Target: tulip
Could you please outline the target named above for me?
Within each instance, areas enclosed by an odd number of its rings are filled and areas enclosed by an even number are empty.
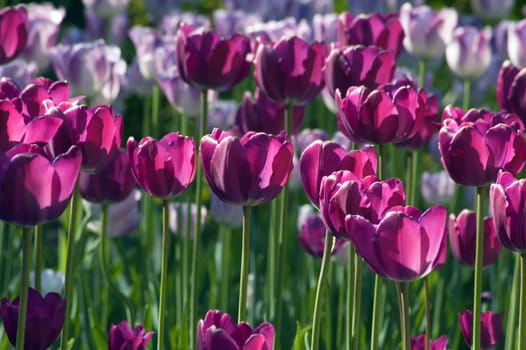
[[[330,94],[334,97],[336,91],[338,88],[343,95],[350,86],[357,86],[364,85],[369,88],[373,89],[378,87],[379,85],[388,83],[392,81],[395,70],[395,58],[391,53],[374,46],[365,47],[361,46],[350,46],[343,49],[336,46],[333,46],[325,64],[324,75],[326,85]]]
[[[511,23],[508,27],[508,32],[507,30],[508,38],[507,44],[508,51],[508,55],[511,61],[515,66],[522,67],[526,65],[526,18],[516,23]]]
[[[138,61],[141,74],[148,80],[153,80],[156,75],[154,60],[155,49],[161,44],[161,39],[159,34],[152,28],[139,26],[134,26],[129,32],[129,36],[135,47],[136,54]]]
[[[345,227],[358,253],[367,263],[374,272],[383,277],[394,281],[405,282],[424,277],[437,269],[445,263],[447,253],[446,248],[446,227],[447,211],[443,206],[434,206],[422,213],[416,208],[408,206],[406,207],[396,207],[387,212],[376,224],[359,215],[347,215],[345,219]]]
[[[452,41],[446,46],[446,59],[449,67],[454,73],[462,78],[467,79],[478,78],[486,71],[490,64],[492,55],[490,43],[491,37],[491,30],[487,28],[480,30],[473,27],[459,27],[454,30]]]
[[[520,117],[523,122],[526,121],[526,98],[524,98],[526,90],[526,67],[520,68],[516,67],[509,61],[505,61],[502,66],[498,76],[496,91],[498,103],[501,108],[515,114]]]
[[[338,31],[338,16],[334,13],[330,13],[324,14],[316,13],[312,19],[313,35],[315,41],[324,42],[328,44],[334,43],[337,41]]]
[[[280,193],[284,186],[292,169],[293,147],[284,132],[274,136],[263,133],[248,132],[240,138],[236,138],[229,133],[215,128],[211,134],[205,135],[201,140],[200,151],[204,174],[213,192],[223,201],[247,206],[258,205],[271,201]]]
[[[375,46],[390,51],[396,58],[402,50],[402,43],[404,36],[404,32],[401,25],[398,14],[394,13],[386,14],[374,13],[367,15],[360,15],[353,17],[349,12],[340,14],[339,31],[339,42],[344,45],[352,45]]]
[[[200,320],[197,327],[197,339],[196,350],[213,350],[217,349],[226,350],[270,350],[273,348],[274,336],[274,327],[266,321],[253,330],[247,323],[243,322],[236,325],[229,315],[218,310],[209,310],[204,319]]]
[[[453,197],[455,193],[455,183],[446,171],[442,169],[442,171],[432,173],[425,171],[422,173],[421,186],[421,190],[422,196],[427,203],[432,204],[444,204],[449,202]]]
[[[84,97],[70,97],[70,89],[68,81],[54,81],[40,77],[42,78],[35,79],[22,90],[19,95],[22,105],[20,108],[22,112],[32,118],[49,114],[54,114],[53,108],[57,107],[60,111],[64,112],[70,108],[78,105],[78,102]]]
[[[0,134],[0,151],[4,152],[14,146],[21,141],[25,132],[25,125],[24,118],[9,99],[2,99],[0,102],[0,130],[3,130]]]
[[[321,258],[323,254],[325,242],[326,228],[322,218],[318,213],[314,213],[305,218],[305,219],[301,224],[300,229],[300,233],[298,236],[298,240],[303,249],[310,255],[317,258]],[[345,241],[338,239],[337,238],[330,254],[334,255],[338,253]]]
[[[487,350],[495,348],[500,340],[502,333],[502,314],[495,314],[490,311],[481,313],[480,317],[481,327],[481,344],[480,342],[481,349]],[[473,313],[471,310],[467,310],[459,314],[459,321],[464,339],[467,346],[471,347],[472,343]]]
[[[144,328],[141,324],[132,329],[127,321],[122,321],[117,325],[111,324],[109,331],[108,342],[108,350],[145,350],[150,340],[153,336],[155,332],[151,331],[146,333]]]
[[[336,91],[336,102],[339,107],[338,116],[338,128],[352,140],[380,144],[405,142],[417,133],[423,122],[425,116],[427,99],[425,91],[421,89],[416,89],[414,85],[406,82],[382,85],[376,90],[370,89],[364,86],[348,88],[347,93]]]
[[[329,141],[323,142],[317,141],[310,144],[301,155],[300,162],[300,173],[306,196],[316,208],[320,208],[320,188],[323,177],[327,176],[338,170],[346,170],[350,171],[360,179],[372,175],[376,175],[377,165],[377,158],[373,147],[366,147],[361,150],[356,150],[348,152],[341,146],[335,142]]]
[[[242,206],[225,202],[221,200],[212,192],[210,202],[210,213],[213,220],[228,227],[232,228],[236,228],[242,225],[243,210]]]
[[[4,64],[12,60],[21,53],[26,46],[28,38],[27,26],[28,16],[27,11],[25,7],[19,6],[21,7],[10,8],[12,7],[5,8],[0,11],[0,64]]]
[[[207,125],[207,130],[212,130],[213,128],[228,129],[232,128],[235,124],[236,113],[238,109],[238,105],[236,101],[232,100],[215,100],[208,110]]]
[[[34,79],[37,72],[37,65],[33,62],[27,62],[25,59],[18,58],[5,64],[0,66],[0,77],[13,79],[16,84],[20,86],[24,86],[30,83]]]
[[[70,148],[67,153],[62,154],[51,160],[40,147],[21,144],[0,155],[0,219],[23,226],[33,226],[56,219],[60,216],[67,206],[72,195],[81,164],[81,151],[76,147]]]
[[[300,133],[295,136],[293,140],[295,149],[297,153],[301,155],[309,145],[316,141],[327,141],[329,138],[326,132],[322,129],[303,129]],[[342,144],[334,140],[333,141],[341,145],[342,146]],[[344,136],[343,136],[345,140],[349,140]],[[347,149],[347,147],[343,147],[343,148]]]
[[[150,137],[144,137],[139,143],[131,136],[127,143],[127,148],[131,169],[136,180],[145,191],[152,196],[160,198],[165,200],[178,195],[187,189],[195,177],[196,165],[196,149],[194,139],[173,132],[166,135],[158,141]]]
[[[404,3],[400,9],[400,22],[403,28],[405,35],[403,42],[405,49],[411,54],[422,59],[428,59],[440,57],[444,54],[446,45],[453,39],[453,33],[458,21],[458,14],[456,10],[451,8],[443,8],[438,11],[433,10],[431,7],[424,5],[414,7],[409,3]]]
[[[28,294],[28,300],[26,318],[26,325],[24,341],[24,349],[29,350],[44,350],[50,347],[54,342],[60,333],[64,322],[64,316],[66,304],[57,293],[48,293],[44,298],[35,290],[29,287]],[[7,298],[3,298],[0,307],[0,315],[3,321],[5,331],[10,342],[14,347],[16,344],[16,336],[18,325],[18,319],[20,298],[16,297],[11,303]]]
[[[448,341],[446,336],[445,335],[436,339],[435,341],[431,340],[429,342],[429,350],[447,350],[447,345]],[[425,344],[426,336],[423,334],[418,336],[413,338],[412,336],[411,340],[411,350],[425,350]]]
[[[265,43],[269,44],[274,43],[284,38],[297,37],[307,42],[312,42],[312,37],[311,28],[305,20],[298,21],[292,17],[288,17],[278,20],[274,20],[266,22],[259,22],[245,27],[244,31],[251,41],[256,43],[256,45],[260,43]]]
[[[475,251],[474,249],[476,241],[476,212],[465,209],[456,217],[451,213],[448,224],[449,230],[449,239],[452,252],[456,259],[465,265],[473,267],[475,263]],[[484,235],[482,266],[486,267],[494,263],[498,257],[501,249],[501,245],[498,239],[492,217],[485,217],[483,220],[483,237]]]
[[[210,89],[218,91],[224,91],[229,90],[235,85],[245,78],[250,73],[250,63],[247,59],[247,55],[250,51],[250,43],[248,38],[239,34],[235,34],[231,37],[227,39],[222,39],[214,32],[210,30],[194,30],[192,26],[183,23],[176,38],[177,55],[179,72],[183,80],[192,85],[204,89]]]
[[[484,186],[496,180],[498,171],[502,169],[516,174],[523,168],[526,156],[526,143],[523,136],[523,125],[519,118],[506,112],[492,113],[482,109],[472,109],[466,112],[454,107],[449,106],[444,110],[442,127],[439,133],[439,146],[442,164],[454,181],[465,186]]]
[[[268,97],[260,89],[256,89],[254,99],[248,91],[244,94],[243,99],[236,115],[236,124],[243,133],[250,131],[263,132],[271,134],[277,134],[285,129],[285,105],[275,102]],[[295,135],[299,130],[304,117],[304,106],[294,106],[292,112],[292,131]]]
[[[316,42],[310,45],[298,37],[286,37],[273,44],[262,44],[258,47],[255,59],[255,65],[254,78],[259,88],[271,99],[279,103],[295,105],[306,105],[319,94],[324,85],[322,72],[327,50],[325,44]]]
[[[426,97],[426,103],[423,121],[422,124],[415,134],[407,140],[397,144],[399,146],[406,147],[413,150],[417,150],[422,148],[426,146],[430,141],[433,136],[437,133],[440,128],[440,125],[437,121],[439,105],[439,102],[436,96],[428,94]]]
[[[211,25],[209,17],[198,14],[194,12],[186,12],[172,11],[172,7],[162,13],[162,17],[160,25],[161,30],[164,35],[171,38],[175,38],[177,35],[182,24],[185,23],[189,24],[195,28],[211,28]],[[163,2],[174,1],[172,0],[146,0],[146,4],[153,2]],[[156,4],[159,5],[154,11],[150,11],[150,13],[157,11],[160,7],[162,10],[162,4]]]
[[[229,37],[236,33],[242,33],[246,27],[255,23],[259,23],[262,21],[260,16],[255,13],[246,13],[242,11],[229,11],[222,9],[216,9],[213,13],[214,24],[215,30],[220,37]]]
[[[128,155],[126,151],[119,151],[115,157],[101,169],[97,173],[91,174],[82,172],[79,179],[79,191],[81,196],[85,199],[91,202],[99,203],[107,201],[112,202],[119,202],[125,199],[131,193],[135,186],[135,180],[132,174],[129,164]]]

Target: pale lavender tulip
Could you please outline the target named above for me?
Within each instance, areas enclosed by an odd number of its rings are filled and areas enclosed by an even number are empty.
[[[227,130],[233,127],[235,123],[236,113],[238,108],[238,104],[233,100],[216,100],[210,105],[207,120],[207,130],[211,130],[217,128]]]
[[[253,40],[259,40],[266,43],[274,43],[286,37],[297,37],[309,42],[312,40],[312,34],[310,26],[304,21],[298,21],[291,17],[287,17],[280,20],[256,23],[248,26],[245,29],[245,33]]]
[[[491,37],[491,30],[487,28],[480,30],[474,27],[458,27],[454,32],[452,41],[446,46],[446,58],[449,68],[458,76],[465,79],[470,79],[480,77],[486,71],[490,64],[492,55],[490,43]]]
[[[13,80],[18,86],[25,86],[35,79],[35,77],[38,68],[35,62],[28,62],[22,59],[16,59],[5,64],[0,66],[0,76],[5,78],[9,78]]]
[[[165,11],[165,13],[163,14],[160,26],[163,35],[174,39],[177,34],[182,23],[188,24],[195,28],[211,28],[210,20],[208,17],[192,12]],[[150,0],[153,1],[174,1],[172,0]]]
[[[516,66],[521,67],[526,65],[526,18],[516,23],[508,25],[508,55],[512,63]]]
[[[243,213],[243,209],[242,205],[233,204],[220,200],[212,191],[210,201],[210,213],[213,220],[219,223],[227,226],[233,228],[241,227],[242,223]]]
[[[421,186],[421,190],[422,196],[427,203],[432,204],[446,204],[452,199],[455,193],[455,183],[444,169],[437,172],[429,172],[425,171],[422,173]]]
[[[294,137],[293,141],[296,152],[301,155],[310,144],[316,141],[326,141],[329,139],[327,133],[322,129],[304,129]]]
[[[318,13],[314,15],[312,22],[313,34],[313,39],[316,41],[324,42],[327,44],[329,44],[337,42],[338,36],[338,16],[334,13],[330,13],[323,15]]]
[[[470,4],[473,11],[477,16],[483,19],[490,20],[496,20],[501,19],[506,17],[515,4],[515,0],[471,0]]]
[[[140,71],[145,78],[152,81],[156,76],[156,70],[154,58],[155,51],[162,43],[160,35],[155,29],[149,27],[139,26],[133,26],[129,32],[129,36],[135,47],[136,55]]]
[[[242,11],[229,11],[222,9],[218,9],[213,12],[215,30],[220,36],[225,37],[229,37],[236,33],[244,33],[246,27],[250,25],[254,25],[256,23],[261,23],[262,21],[261,17],[256,14],[246,13]]]

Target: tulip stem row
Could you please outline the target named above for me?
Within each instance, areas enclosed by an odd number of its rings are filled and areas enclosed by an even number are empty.
[[[35,265],[34,282],[35,288],[38,292],[42,293],[42,276],[41,278],[42,272],[42,242],[43,226],[38,224],[35,228]]]
[[[26,318],[28,299],[29,277],[30,267],[32,231],[33,228],[22,228],[23,241],[22,270],[20,289],[20,300],[18,318],[18,323],[16,339],[16,350],[24,350],[25,338]]]
[[[355,278],[355,250],[352,244],[353,243],[349,243],[349,254],[347,266],[347,308],[346,313],[347,317],[346,332],[346,349],[349,350],[353,348],[353,341],[354,331],[353,325],[355,313],[354,304],[354,297],[356,293]]]
[[[471,86],[471,80],[468,78],[467,77],[464,81],[463,92],[463,105],[462,103],[463,109],[464,111],[468,111],[468,110],[470,107]]]
[[[158,335],[157,350],[164,350],[164,335],[165,323],[164,312],[166,308],[167,273],[168,271],[169,243],[169,201],[165,199],[163,202],[163,209],[162,244],[161,276],[159,301],[158,324]]]
[[[334,245],[334,238],[330,232],[331,231],[326,231],[325,238],[324,248],[320,271],[317,285],[314,309],[313,317],[311,345],[311,350],[317,350],[319,347],[319,336],[320,330],[321,310],[323,294],[324,293],[328,269],[329,271],[331,252]]]
[[[353,304],[352,325],[352,329],[353,345],[352,349],[358,349],[360,346],[360,312],[361,308],[362,282],[362,259],[360,255],[356,254],[354,246],[349,247],[354,253],[354,287]]]
[[[231,243],[232,229],[226,225],[222,225],[221,230],[223,235],[222,240],[222,257],[221,261],[222,265],[221,276],[221,302],[220,304],[221,310],[228,310],[229,284],[230,280],[229,276],[230,268],[230,249]]]
[[[512,286],[511,284],[510,302],[508,308],[509,312],[508,313],[507,320],[506,324],[507,324],[505,337],[506,341],[505,345],[504,350],[510,350],[515,349],[515,341],[516,327],[512,326],[516,324],[517,320],[517,313],[513,311],[517,309],[517,304],[519,297],[518,293],[520,273],[520,267],[521,263],[520,254],[514,254],[514,268]]]
[[[430,345],[431,329],[430,303],[429,281],[427,275],[424,279],[424,283],[425,305],[425,320],[426,324],[425,329],[425,350],[429,350]]]
[[[238,323],[243,321],[247,321],[247,297],[248,277],[249,269],[250,247],[250,226],[251,206],[244,206],[243,209],[242,242],[241,263],[240,274],[240,289],[239,293],[238,314]]]
[[[518,335],[518,344],[517,349],[524,349],[526,345],[526,253],[521,253],[520,256],[520,303]],[[509,327],[513,327],[510,324]]]
[[[483,234],[483,200],[485,187],[479,186],[476,190],[476,213],[477,217],[476,228],[476,243],[474,280],[473,323],[473,350],[480,350],[480,343],[481,325],[480,321],[481,307],[482,273],[482,263],[483,243],[484,239]]]
[[[409,316],[408,293],[409,288],[407,282],[395,282],[395,284],[398,296],[398,300],[400,316],[400,322],[402,342],[402,350],[410,350],[410,337]]]

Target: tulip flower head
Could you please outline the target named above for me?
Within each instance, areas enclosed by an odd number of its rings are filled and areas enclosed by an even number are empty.
[[[320,214],[314,213],[305,218],[305,220],[301,223],[300,232],[298,236],[298,240],[303,249],[310,255],[317,258],[321,258],[323,255],[326,231],[326,227]],[[334,246],[331,253],[333,255],[337,254],[345,242],[340,239],[336,239]]]
[[[429,349],[432,350],[447,350],[447,345],[448,341],[446,336],[445,335],[440,337],[435,340],[430,340],[429,343]],[[425,342],[426,338],[425,334],[422,334],[416,337],[411,337],[411,350],[425,350]]]
[[[145,350],[150,340],[155,335],[153,331],[146,333],[144,328],[141,324],[132,329],[127,321],[121,321],[118,325],[112,324],[109,329],[108,346],[108,350]]]
[[[452,41],[446,46],[446,58],[449,68],[457,75],[462,78],[469,79],[480,77],[487,69],[491,61],[491,48],[490,44],[491,36],[491,30],[487,28],[480,30],[473,27],[459,27],[454,30]]]
[[[526,18],[516,23],[511,23],[508,27],[508,55],[511,61],[514,65],[518,67],[522,67],[526,65]]]
[[[515,114],[520,117],[524,124],[526,120],[526,99],[525,95],[526,87],[526,66],[520,68],[514,65],[508,60],[503,63],[498,76],[496,91],[498,103],[501,108]]]
[[[502,333],[502,314],[496,314],[490,311],[481,313],[480,317],[481,327],[481,341],[480,343],[481,349],[488,350],[494,349],[500,340]],[[472,346],[473,316],[473,312],[470,310],[466,310],[459,315],[459,321],[465,342],[468,347]]]
[[[21,53],[26,46],[28,38],[27,26],[28,16],[26,8],[22,6],[14,8],[10,7],[0,10],[0,64],[4,64],[12,60]]]

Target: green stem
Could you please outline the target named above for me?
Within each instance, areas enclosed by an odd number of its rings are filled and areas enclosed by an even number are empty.
[[[470,108],[471,85],[471,80],[469,79],[465,79],[464,82],[463,98],[463,102],[462,107],[463,105],[463,110],[466,111]]]
[[[38,224],[35,228],[35,258],[34,281],[35,289],[42,294],[42,242],[43,226]]]
[[[356,292],[355,279],[355,254],[354,246],[349,241],[349,253],[347,267],[347,301],[346,308],[347,306],[346,315],[347,322],[346,325],[346,348],[349,350],[353,348],[353,319],[355,315],[354,304],[354,297]]]
[[[418,83],[418,87],[422,89],[425,88],[425,77],[427,64],[427,60],[423,59],[419,62],[419,72]]]
[[[409,317],[408,293],[408,285],[404,281],[402,287],[400,282],[395,282],[397,292],[398,296],[399,309],[400,313],[400,320],[402,343],[402,350],[410,350],[410,340]]]
[[[108,203],[104,202],[102,205],[101,216],[101,226],[100,247],[99,256],[101,268],[107,283],[110,288],[111,292],[119,298],[124,305],[127,318],[130,323],[134,323],[133,307],[132,303],[128,299],[118,288],[113,281],[109,265],[110,265],[108,251],[107,242],[108,244],[107,235],[108,205]]]
[[[157,84],[153,84],[152,93],[152,100],[151,123],[151,127],[152,137],[158,137],[159,131],[159,115],[160,93],[160,89],[158,85]]]
[[[229,285],[230,279],[229,275],[230,269],[230,249],[231,243],[232,229],[223,224],[221,227],[223,233],[222,246],[222,258],[221,262],[222,266],[221,275],[221,310],[228,310]]]
[[[382,283],[380,275],[375,275],[374,293],[373,300],[373,310],[371,331],[370,350],[378,350],[378,342],[380,327],[380,313],[381,295]]]
[[[381,144],[380,144],[377,146],[379,147],[378,158],[378,177],[380,180],[384,180],[385,173],[386,167],[385,147],[385,145]]]
[[[520,258],[520,308],[519,312],[518,343],[517,349],[524,349],[526,346],[526,253],[521,253]]]
[[[361,303],[362,287],[361,289],[362,281],[362,259],[360,255],[355,252],[354,257],[355,262],[354,283],[353,308],[352,323],[352,327],[353,349],[358,349],[360,346],[360,317]],[[354,252],[355,250],[354,246],[350,247]]]
[[[344,317],[346,322],[351,322],[349,317],[345,317],[349,313],[342,312],[346,306],[346,289],[349,287],[346,282],[344,274],[346,270],[345,266],[340,266],[337,271],[337,275],[336,280],[339,280],[338,296],[337,315],[336,336],[335,340],[337,344],[344,344],[343,335],[344,329]],[[348,343],[346,338],[345,340],[346,348],[348,348]],[[350,327],[346,327],[345,333],[347,333]]]
[[[418,207],[419,200],[418,195],[418,191],[416,190],[419,177],[418,176],[418,168],[420,160],[420,152],[417,150],[413,151],[411,151],[412,155],[411,160],[412,160],[411,169],[412,174],[411,175],[411,183],[407,185],[410,186],[411,190],[411,196],[409,204],[413,206]]]
[[[166,198],[163,202],[163,215],[162,238],[162,257],[160,289],[159,300],[158,329],[158,337],[157,350],[164,350],[165,311],[166,311],[166,298],[168,266],[169,250],[169,202]]]
[[[269,236],[268,251],[267,274],[268,288],[267,293],[268,301],[267,305],[268,305],[267,315],[268,319],[274,319],[276,308],[275,309],[276,301],[276,291],[275,287],[276,279],[276,267],[279,236],[279,227],[276,225],[279,221],[279,214],[278,210],[281,197],[271,202],[271,213],[269,229]]]
[[[426,321],[425,332],[425,350],[429,350],[430,346],[431,330],[431,326],[430,305],[430,301],[429,284],[428,277],[425,277],[424,280],[425,305],[425,317]]]
[[[17,330],[16,341],[16,350],[24,350],[25,341],[26,319],[28,299],[29,278],[30,268],[31,252],[32,228],[21,228],[23,236],[23,250],[22,273],[20,287],[20,299]]]
[[[413,185],[414,181],[413,174],[414,176],[413,167],[414,164],[413,161],[415,154],[412,150],[408,150],[406,153],[406,167],[407,165],[406,174],[406,190],[407,204],[415,206],[414,205],[414,187]]]
[[[243,218],[242,241],[241,263],[240,274],[240,286],[238,308],[238,323],[247,320],[247,298],[248,280],[249,266],[250,244],[250,226],[251,206],[243,206]]]
[[[510,303],[507,309],[508,311],[508,315],[506,325],[507,325],[505,339],[506,339],[505,350],[511,350],[514,348],[514,344],[516,331],[515,323],[516,325],[517,311],[518,291],[519,283],[521,260],[519,254],[515,254],[515,264],[513,278],[512,286],[510,296]]]
[[[483,234],[483,211],[484,187],[477,187],[476,194],[476,213],[477,217],[476,228],[476,245],[474,281],[473,312],[473,350],[480,350],[480,342],[481,326],[480,322],[481,306],[482,275],[482,265],[483,243],[484,239]]]
[[[197,151],[196,158],[196,186],[195,201],[197,210],[196,211],[196,219],[194,229],[194,233],[192,251],[192,256],[191,275],[192,279],[190,299],[190,315],[189,319],[190,337],[191,345],[196,340],[195,334],[197,297],[197,282],[198,272],[197,272],[199,257],[199,252],[201,233],[201,211],[202,195],[203,175],[199,153]],[[201,94],[201,112],[198,135],[197,139],[199,143],[205,132],[207,121],[208,107],[207,100],[208,90],[204,87]]]
[[[63,350],[67,350],[68,345],[70,324],[71,324],[70,318],[74,277],[74,246],[76,234],[77,215],[79,210],[80,199],[79,189],[78,191],[79,182],[77,178],[75,189],[73,192],[71,201],[69,222],[67,240],[66,270],[65,275],[65,291],[64,298],[66,305],[65,310],[64,323],[61,340],[60,349]]]
[[[316,292],[314,312],[313,317],[312,331],[311,350],[317,350],[319,347],[319,335],[320,331],[321,309],[323,294],[327,277],[327,273],[330,265],[330,261],[331,253],[334,243],[334,238],[330,232],[326,230],[324,248],[319,277]]]

